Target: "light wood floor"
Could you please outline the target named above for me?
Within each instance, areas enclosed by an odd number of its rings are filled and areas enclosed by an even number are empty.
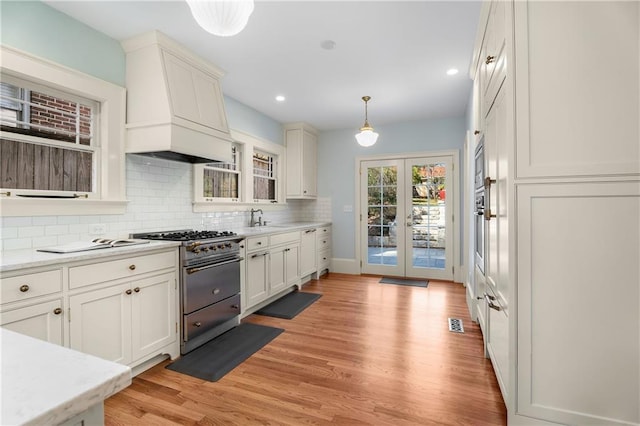
[[[482,338],[478,326],[470,320],[465,302],[465,291],[461,284],[431,281],[427,288],[379,284],[379,277],[332,274],[305,285],[303,291],[322,293],[323,297],[292,320],[252,315],[243,321],[285,328],[285,332],[217,382],[208,382],[165,369],[165,362],[134,378],[132,385],[105,402],[105,420],[108,425],[189,424],[288,425],[319,424],[368,425],[506,425],[506,411],[490,362],[483,357]],[[447,317],[463,318],[465,334],[448,332]]]

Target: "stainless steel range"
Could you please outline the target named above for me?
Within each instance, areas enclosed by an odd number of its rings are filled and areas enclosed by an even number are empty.
[[[182,241],[179,251],[180,269],[181,350],[182,355],[189,352],[239,324],[241,308],[240,293],[240,262],[244,259],[240,258],[240,242],[244,239],[233,232],[180,230],[174,231],[130,234],[132,238],[173,241]]]

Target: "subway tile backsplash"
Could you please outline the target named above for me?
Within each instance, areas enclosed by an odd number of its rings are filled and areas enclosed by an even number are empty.
[[[126,160],[126,189],[128,202],[127,211],[124,215],[51,216],[6,217],[1,219],[0,238],[2,251],[37,248],[82,240],[87,241],[100,236],[111,237],[128,237],[130,233],[137,232],[178,229],[230,229],[245,226],[249,223],[249,207],[245,206],[240,210],[203,213],[193,213],[192,208],[193,174],[191,165],[182,163],[138,155],[128,154]],[[331,199],[326,197],[315,200],[288,200],[287,205],[284,209],[276,211],[266,211],[263,218],[271,223],[283,223],[295,221],[331,221]],[[92,227],[98,224],[105,226],[106,233],[102,235],[90,235]]]

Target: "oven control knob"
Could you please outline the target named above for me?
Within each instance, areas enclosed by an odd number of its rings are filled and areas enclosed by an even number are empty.
[[[209,247],[204,247],[203,250],[205,253],[209,251],[210,250]]]
[[[193,325],[196,327],[200,327],[202,325],[201,322],[195,322]]]
[[[226,243],[225,246],[229,248],[233,247],[232,246],[232,244],[230,243]]]
[[[200,249],[197,248],[193,250],[193,253],[198,254],[200,253]]]
[[[220,245],[218,245],[218,249],[223,249],[226,247],[222,244]]]
[[[214,251],[218,250],[217,249],[217,247],[215,246],[211,246],[211,250]]]

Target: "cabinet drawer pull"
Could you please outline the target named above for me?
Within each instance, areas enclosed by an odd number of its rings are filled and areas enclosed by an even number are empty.
[[[21,285],[19,288],[20,291],[24,293],[25,292],[26,292],[30,289],[29,285],[28,285],[24,284],[26,285]]]
[[[216,288],[211,292],[215,295],[219,294],[221,290],[218,288]]]
[[[135,264],[133,264],[129,266],[129,269],[133,271],[133,270],[137,269],[136,268]]]
[[[140,292],[140,288],[139,287],[135,287],[137,288],[134,288],[134,292],[139,293]]]
[[[202,323],[201,325],[201,322],[195,322],[193,325],[196,327],[201,327]]]
[[[259,241],[258,240],[257,245],[262,245],[262,243],[263,242]]]
[[[62,313],[62,309],[60,308],[55,308],[53,311],[54,314],[57,315],[61,314]]]
[[[239,309],[239,305],[235,304],[230,306],[232,307],[231,308],[235,309]]]
[[[132,294],[132,290],[131,289],[127,289],[125,292],[125,294],[130,295]]]
[[[495,58],[495,56],[493,56],[489,55],[489,57],[488,55],[485,61],[485,65],[486,63],[487,65],[493,62]]]

